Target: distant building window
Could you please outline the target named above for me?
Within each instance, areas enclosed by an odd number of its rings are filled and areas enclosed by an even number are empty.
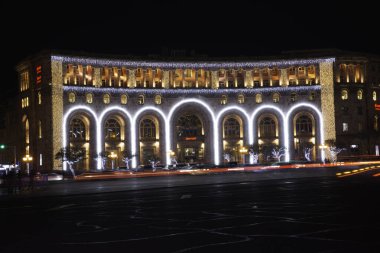
[[[343,100],[347,100],[348,98],[348,91],[345,89],[344,88],[341,92],[341,99]]]
[[[262,103],[262,94],[256,94],[255,98],[255,102],[258,104]]]
[[[68,99],[69,103],[75,103],[76,98],[75,93],[71,92],[68,94]]]
[[[376,90],[375,92],[374,90],[372,95],[373,101],[376,101],[377,99],[377,95]]]
[[[38,121],[38,138],[41,139],[42,139],[42,125],[41,121]]]
[[[343,132],[348,132],[348,123],[343,123]]]
[[[38,93],[38,104],[41,105],[42,103],[42,96],[40,90]]]
[[[124,95],[121,95],[120,101],[121,99],[121,104],[125,105],[126,103],[127,105],[128,99],[127,95],[123,94]]]
[[[160,95],[155,95],[154,100],[155,104],[160,105],[162,102],[162,96]]]
[[[310,92],[309,96],[309,100],[312,101],[316,100],[315,99],[315,92],[311,91],[313,92]]]
[[[363,91],[362,90],[358,90],[357,93],[357,98],[358,100],[362,100],[363,98]]]
[[[378,123],[378,117],[376,114],[374,117],[374,130],[377,131],[379,130]]]
[[[227,96],[226,95],[222,95],[220,102],[221,105],[226,105],[228,101],[227,100]]]
[[[295,102],[297,98],[297,94],[295,93],[291,93],[290,101],[293,102]]]
[[[137,100],[137,104],[142,105],[144,104],[144,95],[139,95]]]
[[[20,90],[23,91],[28,90],[29,88],[29,75],[27,71],[26,71],[20,74]]]
[[[245,98],[243,94],[239,94],[238,97],[238,102],[239,104],[243,104],[245,102]]]
[[[86,96],[86,102],[90,104],[93,103],[93,94],[91,93],[87,93]]]
[[[105,104],[109,104],[110,102],[110,95],[108,94],[104,94],[103,97],[103,103]]]
[[[275,103],[279,103],[280,99],[280,97],[279,93],[274,93],[273,96],[273,102]]]
[[[24,97],[26,98],[22,98],[21,102],[22,104],[22,108],[26,108],[29,107],[29,101],[28,97]]]

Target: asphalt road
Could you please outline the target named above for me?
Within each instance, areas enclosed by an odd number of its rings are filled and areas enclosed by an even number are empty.
[[[269,174],[249,174],[243,173],[201,176],[202,182],[197,177],[145,178],[90,182],[71,182],[55,184],[50,187],[42,188],[34,194],[23,194],[13,197],[5,197],[0,199],[1,229],[0,252],[154,252],[334,252],[379,252],[380,240],[380,177],[372,177],[380,171],[370,171],[348,177],[338,178],[332,174],[322,171],[319,176],[315,173],[307,173],[275,172],[276,176]],[[69,192],[61,192],[70,188],[79,190]],[[253,180],[261,176],[264,180]]]

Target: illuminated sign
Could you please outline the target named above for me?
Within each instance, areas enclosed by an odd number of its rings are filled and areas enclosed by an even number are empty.
[[[196,137],[185,137],[185,140],[189,140],[193,141],[197,139]]]
[[[39,84],[42,82],[42,66],[40,65],[36,67],[36,83]]]
[[[375,104],[375,110],[380,111],[380,104]]]

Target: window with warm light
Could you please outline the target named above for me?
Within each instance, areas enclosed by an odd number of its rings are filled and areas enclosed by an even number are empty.
[[[38,138],[41,139],[42,139],[42,125],[41,121],[38,121]]]
[[[109,104],[110,102],[110,95],[108,94],[104,94],[103,97],[103,103],[105,104]]]
[[[295,93],[291,93],[290,100],[291,102],[295,102],[297,98],[297,94]]]
[[[377,95],[376,91],[373,91],[372,95],[373,101],[376,101],[377,99]]]
[[[374,117],[374,130],[377,131],[379,130],[378,123],[378,118],[379,118],[376,114]]]
[[[227,100],[227,96],[226,95],[222,95],[220,102],[221,105],[226,105],[228,101]]]
[[[310,101],[314,101],[315,99],[315,91],[314,93],[313,91],[309,93],[309,99]]]
[[[71,92],[68,94],[68,99],[69,103],[75,103],[76,98],[75,93]]]
[[[275,103],[279,103],[280,99],[280,97],[279,93],[274,93],[273,96],[273,102]]]
[[[86,96],[86,103],[90,104],[93,103],[93,94],[91,93],[87,93]]]
[[[145,101],[144,95],[139,95],[137,100],[137,104],[142,105],[146,102]]]
[[[262,103],[262,94],[256,94],[255,98],[255,102],[258,104]]]
[[[348,98],[348,91],[345,89],[344,88],[341,92],[341,99],[343,100],[347,100]]]
[[[122,94],[120,98],[121,105],[122,104],[124,105],[127,104],[128,100],[128,98],[126,94]]]
[[[20,73],[20,90],[23,91],[28,90],[29,88],[29,75],[27,71]]]
[[[357,98],[358,100],[362,100],[363,98],[363,92],[361,89],[357,91]]]
[[[239,104],[243,104],[245,102],[245,98],[243,94],[239,94],[238,97],[238,102]]]
[[[38,93],[38,104],[41,105],[42,103],[42,96],[40,90]]]
[[[348,132],[348,123],[343,123],[343,132]]]
[[[162,102],[162,96],[160,95],[155,95],[154,100],[154,101],[156,105],[160,105]]]

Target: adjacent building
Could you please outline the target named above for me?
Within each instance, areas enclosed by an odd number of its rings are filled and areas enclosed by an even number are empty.
[[[17,67],[20,88],[18,120],[22,138],[18,144],[20,158],[26,155],[33,156],[33,167],[42,170],[58,169],[62,165],[54,157],[61,147],[72,146],[83,148],[87,157],[78,166],[83,170],[100,169],[99,155],[104,151],[113,153],[116,164],[122,166],[122,153],[134,155],[133,166],[146,163],[150,160],[160,160],[162,164],[170,164],[174,156],[178,162],[187,162],[220,164],[224,162],[224,154],[230,154],[232,160],[241,163],[250,163],[247,148],[253,145],[263,151],[274,146],[286,148],[285,160],[304,159],[304,148],[311,148],[311,159],[316,160],[324,159],[324,149],[319,147],[327,141],[335,141],[337,146],[345,148],[344,155],[379,155],[380,138],[379,131],[380,101],[380,58],[376,56],[337,51],[325,52],[310,51],[279,55],[275,57],[250,59],[216,60],[187,59],[183,61],[167,59],[144,60],[127,57],[112,57],[44,52],[24,60]],[[261,156],[260,160],[265,161],[268,157]]]

